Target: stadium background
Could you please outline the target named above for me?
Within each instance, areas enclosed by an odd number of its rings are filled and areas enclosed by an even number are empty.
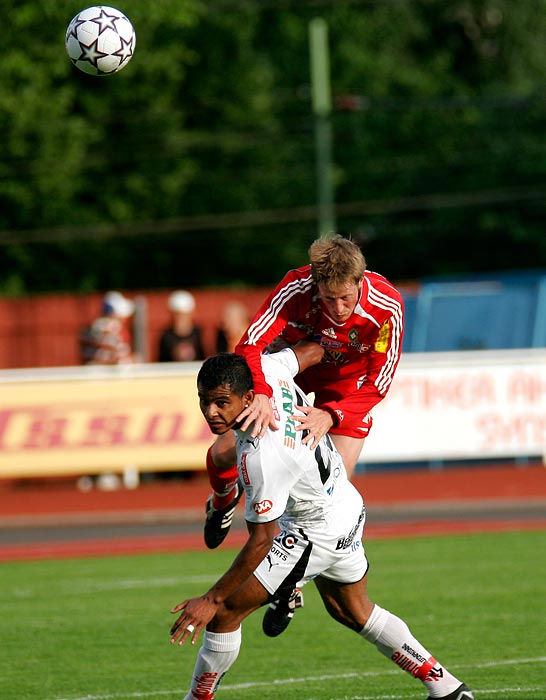
[[[75,1],[31,3],[4,0],[0,3],[11,29],[3,36],[0,110],[0,370],[6,382],[15,380],[10,373],[26,368],[25,388],[39,369],[78,365],[78,330],[96,314],[102,292],[114,288],[146,301],[145,344],[152,354],[159,328],[166,319],[165,297],[175,287],[194,291],[209,347],[221,304],[231,296],[245,299],[251,311],[288,268],[305,262],[307,248],[320,228],[317,181],[328,172],[338,229],[360,242],[371,267],[399,284],[406,295],[407,325],[404,353],[540,348],[546,347],[545,141],[546,104],[544,97],[546,8],[540,2],[374,2],[367,0],[248,0],[129,1],[123,8],[135,24],[138,39],[135,57],[121,74],[100,81],[78,74],[63,54],[64,29],[81,5]],[[318,14],[328,23],[331,59],[332,108],[327,116],[332,142],[332,163],[319,162],[317,140],[322,122],[313,111],[309,67],[309,25]],[[535,475],[546,441],[539,400],[535,405],[541,451],[512,458],[506,476]],[[1,493],[27,515],[35,482],[10,478],[0,481]],[[432,480],[441,467],[454,465],[440,461],[422,463]],[[114,494],[100,493],[76,494],[99,504]],[[74,499],[73,479],[67,492],[57,478],[47,483]],[[397,476],[387,475],[382,491],[393,490]],[[541,480],[535,477],[536,499],[545,497]],[[136,499],[146,490],[142,489],[116,495]],[[477,465],[466,463],[465,472],[471,481]],[[544,395],[540,371],[537,376],[538,395]],[[10,452],[2,447],[2,458],[10,462]]]

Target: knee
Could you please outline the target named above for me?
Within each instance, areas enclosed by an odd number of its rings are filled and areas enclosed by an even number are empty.
[[[230,610],[222,603],[218,608],[214,617],[207,625],[207,630],[214,632],[222,632],[235,627],[236,625],[236,615],[234,610]]]
[[[224,603],[219,606],[213,619],[207,624],[207,630],[219,633],[230,632],[239,628],[243,621],[252,611],[252,609],[241,608],[230,603],[229,599]]]

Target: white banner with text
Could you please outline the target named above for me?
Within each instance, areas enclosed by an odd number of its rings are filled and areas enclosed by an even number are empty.
[[[196,389],[198,363],[174,364],[0,371],[0,477],[10,478],[121,471],[130,466],[142,471],[204,469],[205,452],[214,439],[199,411]],[[374,424],[361,455],[361,462],[371,463],[533,457],[546,455],[546,350],[519,350],[515,351],[407,354],[403,357],[389,395],[374,411]]]

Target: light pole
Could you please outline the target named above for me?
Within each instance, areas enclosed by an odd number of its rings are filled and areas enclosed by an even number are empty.
[[[332,128],[330,119],[332,102],[331,97],[328,34],[328,27],[326,21],[321,18],[313,18],[309,24],[309,36],[312,104],[314,119],[317,190],[317,209],[319,237],[326,237],[334,234],[336,228],[332,176]]]

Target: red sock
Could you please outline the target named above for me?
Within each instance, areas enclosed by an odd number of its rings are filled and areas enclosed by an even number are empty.
[[[236,495],[235,485],[238,479],[238,472],[237,465],[227,468],[220,468],[215,465],[212,456],[212,446],[207,450],[206,461],[206,467],[210,484],[213,490],[213,500],[212,504],[215,509],[222,509],[228,506],[234,499]]]

